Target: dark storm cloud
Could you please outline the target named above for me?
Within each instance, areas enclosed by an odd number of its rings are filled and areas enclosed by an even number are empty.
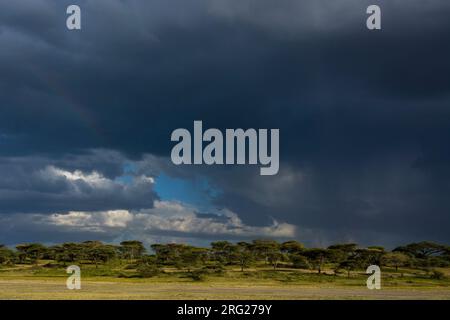
[[[281,2],[278,9],[292,24],[279,22],[265,12],[274,6],[269,0],[246,11],[219,1],[215,7],[201,1],[189,6],[178,3],[179,10],[169,11],[163,3],[101,1],[94,4],[86,2],[84,9],[84,29],[78,33],[71,33],[57,25],[65,20],[52,12],[65,9],[63,3],[48,5],[38,16],[44,15],[48,21],[44,29],[35,28],[37,18],[18,20],[17,16],[33,17],[32,7],[22,6],[11,18],[4,9],[2,48],[6,48],[2,62],[2,103],[7,109],[0,122],[4,132],[17,136],[2,151],[23,153],[40,151],[67,152],[68,148],[103,147],[119,149],[134,153],[146,152],[167,154],[169,146],[167,137],[175,127],[190,125],[193,119],[201,119],[214,127],[282,127],[287,134],[293,134],[297,139],[285,139],[285,150],[297,149],[302,154],[313,152],[316,145],[347,145],[346,141],[329,141],[341,127],[354,126],[338,134],[334,139],[356,138],[359,147],[373,137],[379,126],[384,126],[383,139],[377,139],[382,146],[395,134],[402,144],[407,140],[416,141],[417,123],[409,123],[424,116],[440,119],[449,112],[444,106],[448,95],[449,65],[445,58],[450,50],[448,42],[436,41],[448,37],[449,23],[444,18],[427,25],[429,11],[435,14],[437,8],[420,11],[401,6],[385,9],[384,31],[373,35],[364,30],[365,4],[359,3],[354,9],[345,1],[347,11],[338,10],[323,0],[324,8],[307,1],[302,5],[292,1]],[[424,100],[428,107],[407,108],[412,99]],[[310,27],[306,22],[328,26],[322,29]],[[399,26],[397,19],[409,26],[410,32]],[[318,16],[315,20],[305,19],[312,11]],[[338,20],[336,28],[327,18]],[[430,105],[430,99],[444,100]],[[415,26],[422,17],[425,25]],[[357,138],[352,133],[362,129]],[[181,8],[188,10],[185,14],[180,14]]]
[[[118,180],[116,176],[110,177],[101,173],[111,171],[109,167],[116,162],[112,159],[121,157],[113,152],[106,152],[110,159],[105,160],[106,156],[98,151],[84,156],[68,157],[54,161],[50,159],[33,157],[17,158],[0,158],[0,213],[56,213],[72,211],[88,211],[122,209],[131,209],[152,208],[154,199],[159,199],[153,190],[154,183],[153,178],[145,176],[131,176],[129,181]],[[104,159],[104,161],[93,170],[86,170],[90,168],[84,164],[88,160],[92,166]],[[74,165],[78,168],[71,170]]]
[[[188,178],[200,174],[207,176],[222,193],[216,204],[237,211],[244,221],[254,224],[266,224],[272,217],[310,228],[322,229],[329,237],[342,239],[352,235],[365,241],[399,233],[400,239],[433,238],[449,242],[450,150],[447,145],[450,134],[450,49],[450,4],[446,1],[410,1],[406,3],[385,1],[221,1],[81,1],[84,28],[79,33],[65,30],[65,8],[69,1],[38,1],[5,2],[0,11],[0,154],[5,157],[20,156],[32,159],[24,167],[32,167],[37,154],[64,162],[54,166],[67,170],[98,171],[112,179],[120,175],[127,157],[136,161],[144,154],[168,156],[171,146],[168,135],[177,127],[191,128],[193,120],[203,120],[205,126],[222,128],[281,128],[281,164],[279,177],[259,177],[253,169],[193,168],[163,168],[172,174]],[[4,175],[2,196],[4,211],[37,207],[44,212],[54,209],[48,197],[28,198],[18,208],[10,190],[15,182],[19,193],[23,186],[13,180],[14,170]],[[64,161],[66,153],[80,154],[94,148],[117,150],[127,155],[115,164],[102,160]],[[365,27],[366,7],[375,3],[382,5],[382,31],[370,33]],[[101,209],[125,207],[121,200],[142,202],[130,195],[110,201],[111,193],[94,200]],[[65,209],[83,210],[83,205],[65,201]],[[49,188],[47,194],[53,196],[52,187],[38,180],[39,188]],[[154,172],[155,161],[140,168]]]
[[[103,241],[112,242],[117,236],[117,234],[113,232],[108,233],[104,232],[102,233],[85,230],[76,230],[76,232],[69,232],[57,225],[51,225],[42,223],[43,217],[39,217],[34,219],[30,219],[30,214],[16,214],[14,215],[0,215],[0,243],[8,245],[15,245],[19,243],[30,243],[39,241],[40,242],[51,244],[66,242],[79,242],[86,241],[86,239],[96,239]]]

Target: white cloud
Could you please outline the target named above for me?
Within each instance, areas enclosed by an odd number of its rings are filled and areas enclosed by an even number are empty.
[[[272,225],[263,227],[251,226],[244,224],[236,213],[226,209],[222,210],[215,216],[212,214],[205,217],[196,213],[195,209],[178,203],[163,201],[155,201],[155,208],[136,214],[135,219],[143,226],[145,231],[172,231],[197,234],[210,235],[239,236],[245,237],[252,236],[283,237],[295,237],[296,226],[285,223],[279,223],[274,220]]]
[[[95,171],[91,173],[85,173],[79,170],[76,170],[72,172],[65,170],[60,169],[53,166],[49,166],[39,172],[44,176],[49,179],[59,178],[63,177],[72,182],[82,181],[93,187],[101,188],[105,188],[110,187],[114,182],[104,177],[99,173]]]
[[[200,214],[192,207],[178,202],[164,201],[155,201],[154,208],[133,212],[126,210],[114,210],[98,212],[71,212],[64,214],[53,214],[42,220],[41,223],[50,224],[62,227],[66,227],[72,230],[105,232],[115,229],[128,234],[133,234],[137,238],[143,238],[156,233],[178,233],[195,236],[253,237],[274,237],[285,238],[296,237],[296,226],[286,223],[280,223],[274,220],[270,226],[251,226],[244,224],[237,214],[229,210],[225,209],[212,214]]]
[[[48,217],[48,222],[58,225],[62,226],[79,227],[83,228],[87,227],[88,228],[100,230],[105,227],[112,228],[122,228],[126,227],[128,223],[133,219],[133,215],[129,211],[125,210],[109,210],[111,211],[98,212],[94,213],[80,212],[70,212],[66,214],[53,214]]]
[[[143,172],[123,172],[127,159],[121,159],[106,151],[99,151],[85,155],[85,157],[77,156],[53,160],[45,158],[0,158],[0,213],[32,213],[43,214],[94,211],[98,212],[110,210],[126,210],[146,208],[151,208],[157,195],[154,189],[155,180],[149,173]],[[110,161],[102,161],[109,156],[113,157]]]

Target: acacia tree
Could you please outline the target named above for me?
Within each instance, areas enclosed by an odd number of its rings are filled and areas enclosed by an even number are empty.
[[[156,259],[158,264],[176,265],[179,261],[180,256],[187,246],[183,244],[170,243],[168,244],[155,244],[151,245],[152,251],[153,249],[156,255]]]
[[[361,266],[360,262],[354,257],[351,257],[347,259],[346,260],[339,263],[338,268],[341,268],[347,271],[347,277],[350,278],[350,272],[356,269]]]
[[[0,245],[0,264],[10,264],[14,263],[14,259],[15,257],[14,252],[5,246],[4,245]]]
[[[443,257],[446,261],[450,263],[450,246],[446,246],[444,250]]]
[[[350,244],[339,244],[328,247],[329,258],[331,262],[337,263],[337,269],[343,269],[347,271],[347,277],[350,277],[350,272],[359,268],[363,268],[369,265],[374,264],[379,264],[380,257],[384,253],[383,250],[377,247],[367,248],[357,248],[357,244],[352,243]]]
[[[226,264],[231,264],[233,259],[233,252],[235,248],[234,248],[233,244],[227,241],[217,241],[211,243],[211,252],[214,259],[215,260],[221,263]]]
[[[357,244],[353,243],[347,243],[345,244],[340,244],[332,245],[327,248],[328,252],[328,258],[331,262],[336,263],[338,264],[348,260],[350,258],[354,256],[357,249]]]
[[[99,241],[84,241],[83,244],[83,253],[84,257],[94,263],[97,269],[99,263],[105,263],[116,255],[116,247],[112,245],[106,245]]]
[[[409,263],[410,263],[411,259],[409,256],[400,252],[390,252],[392,253],[387,253],[382,256],[381,261],[383,265],[396,267],[394,268],[397,272],[399,267],[405,266]]]
[[[286,255],[280,252],[276,251],[273,251],[268,254],[268,261],[272,266],[274,269],[275,270],[278,266],[279,263],[286,260]]]
[[[205,253],[205,249],[201,248],[197,248],[189,246],[184,246],[183,249],[180,254],[179,257],[178,261],[176,263],[177,267],[181,269],[185,268],[187,272],[191,272],[192,268],[193,268],[197,267],[202,259],[202,257]]]
[[[124,241],[120,243],[120,250],[125,258],[128,258],[131,262],[135,259],[140,258],[145,252],[145,248],[142,242],[140,241],[132,240],[130,241]]]
[[[405,246],[398,247],[393,250],[393,252],[400,252],[412,255],[416,258],[421,259],[426,259],[432,256],[440,255],[446,253],[446,246],[442,245],[432,242],[423,241],[418,243],[412,243]]]
[[[17,245],[16,248],[20,254],[22,254],[25,259],[29,259],[31,263],[38,264],[39,260],[47,249],[46,247],[41,244],[37,243],[28,243],[30,244],[25,244]]]
[[[81,263],[84,256],[84,252],[83,245],[78,243],[74,243],[65,243],[49,247],[49,255],[53,257],[57,262],[61,262],[65,267],[69,263],[77,262]]]
[[[315,248],[306,250],[303,254],[307,257],[309,261],[317,270],[320,275],[322,271],[322,266],[327,262],[329,258],[329,254],[328,250],[320,248]]]
[[[380,247],[369,247],[371,248],[363,249],[358,249],[356,252],[358,256],[366,266],[373,265],[380,265],[381,263],[381,259],[382,257],[385,253],[384,249]]]
[[[303,255],[293,253],[295,254],[288,254],[288,258],[291,262],[293,267],[295,268],[304,269],[310,269],[311,267],[311,266],[307,258]]]
[[[155,255],[155,260],[157,264],[167,264],[169,261],[169,250],[167,246],[168,245],[160,244],[153,244],[150,246],[153,251],[154,251]]]
[[[231,255],[231,259],[235,260],[240,267],[242,273],[244,270],[244,268],[248,268],[250,265],[254,260],[254,254],[252,251],[252,245],[246,242],[240,242],[235,245],[231,247],[232,254]]]
[[[251,247],[256,257],[260,257],[264,260],[266,264],[269,264],[269,256],[276,253],[277,252],[279,253],[280,248],[280,244],[276,241],[272,240],[266,240],[262,239],[264,240],[254,240]]]
[[[280,250],[282,253],[291,254],[299,254],[305,249],[303,244],[297,241],[293,240],[292,241],[288,241],[284,242],[280,245]]]

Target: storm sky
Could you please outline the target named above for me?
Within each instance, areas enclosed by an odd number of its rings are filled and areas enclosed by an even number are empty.
[[[295,239],[312,246],[351,241],[365,245],[378,244],[390,247],[424,239],[450,244],[450,3],[446,0],[419,1],[343,0],[87,0],[81,1],[21,0],[0,2],[0,243],[42,242],[50,243],[96,239],[111,242],[137,238],[147,243],[176,241],[202,245],[216,239],[241,240],[260,238]],[[280,128],[280,170],[276,176],[259,176],[259,166],[174,166],[170,159],[170,133],[177,128],[192,129],[194,120],[202,120],[204,128]],[[66,7],[78,3],[82,12],[82,31],[69,31],[66,27]],[[377,3],[382,9],[382,30],[371,31],[366,28],[366,7]]]

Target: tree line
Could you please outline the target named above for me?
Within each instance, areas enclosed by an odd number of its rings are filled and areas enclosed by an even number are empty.
[[[66,266],[70,264],[90,264],[96,267],[115,261],[132,265],[142,273],[151,276],[168,267],[173,267],[190,273],[201,270],[219,271],[228,266],[233,266],[242,271],[253,266],[267,266],[275,270],[282,267],[316,270],[319,274],[323,272],[325,266],[333,269],[335,273],[344,272],[349,276],[351,271],[363,269],[372,264],[391,267],[397,269],[401,267],[423,268],[446,267],[450,266],[450,247],[432,242],[420,242],[398,247],[390,251],[378,246],[363,248],[354,243],[337,244],[324,248],[306,248],[302,243],[293,240],[280,243],[276,241],[263,239],[244,242],[215,241],[207,248],[175,243],[150,245],[152,252],[148,252],[142,242],[134,240],[122,242],[118,245],[106,244],[99,241],[87,241],[79,243],[71,242],[48,246],[38,243],[30,243],[17,245],[14,250],[0,244],[0,265],[34,264],[38,265],[41,260],[53,260],[60,266]]]

